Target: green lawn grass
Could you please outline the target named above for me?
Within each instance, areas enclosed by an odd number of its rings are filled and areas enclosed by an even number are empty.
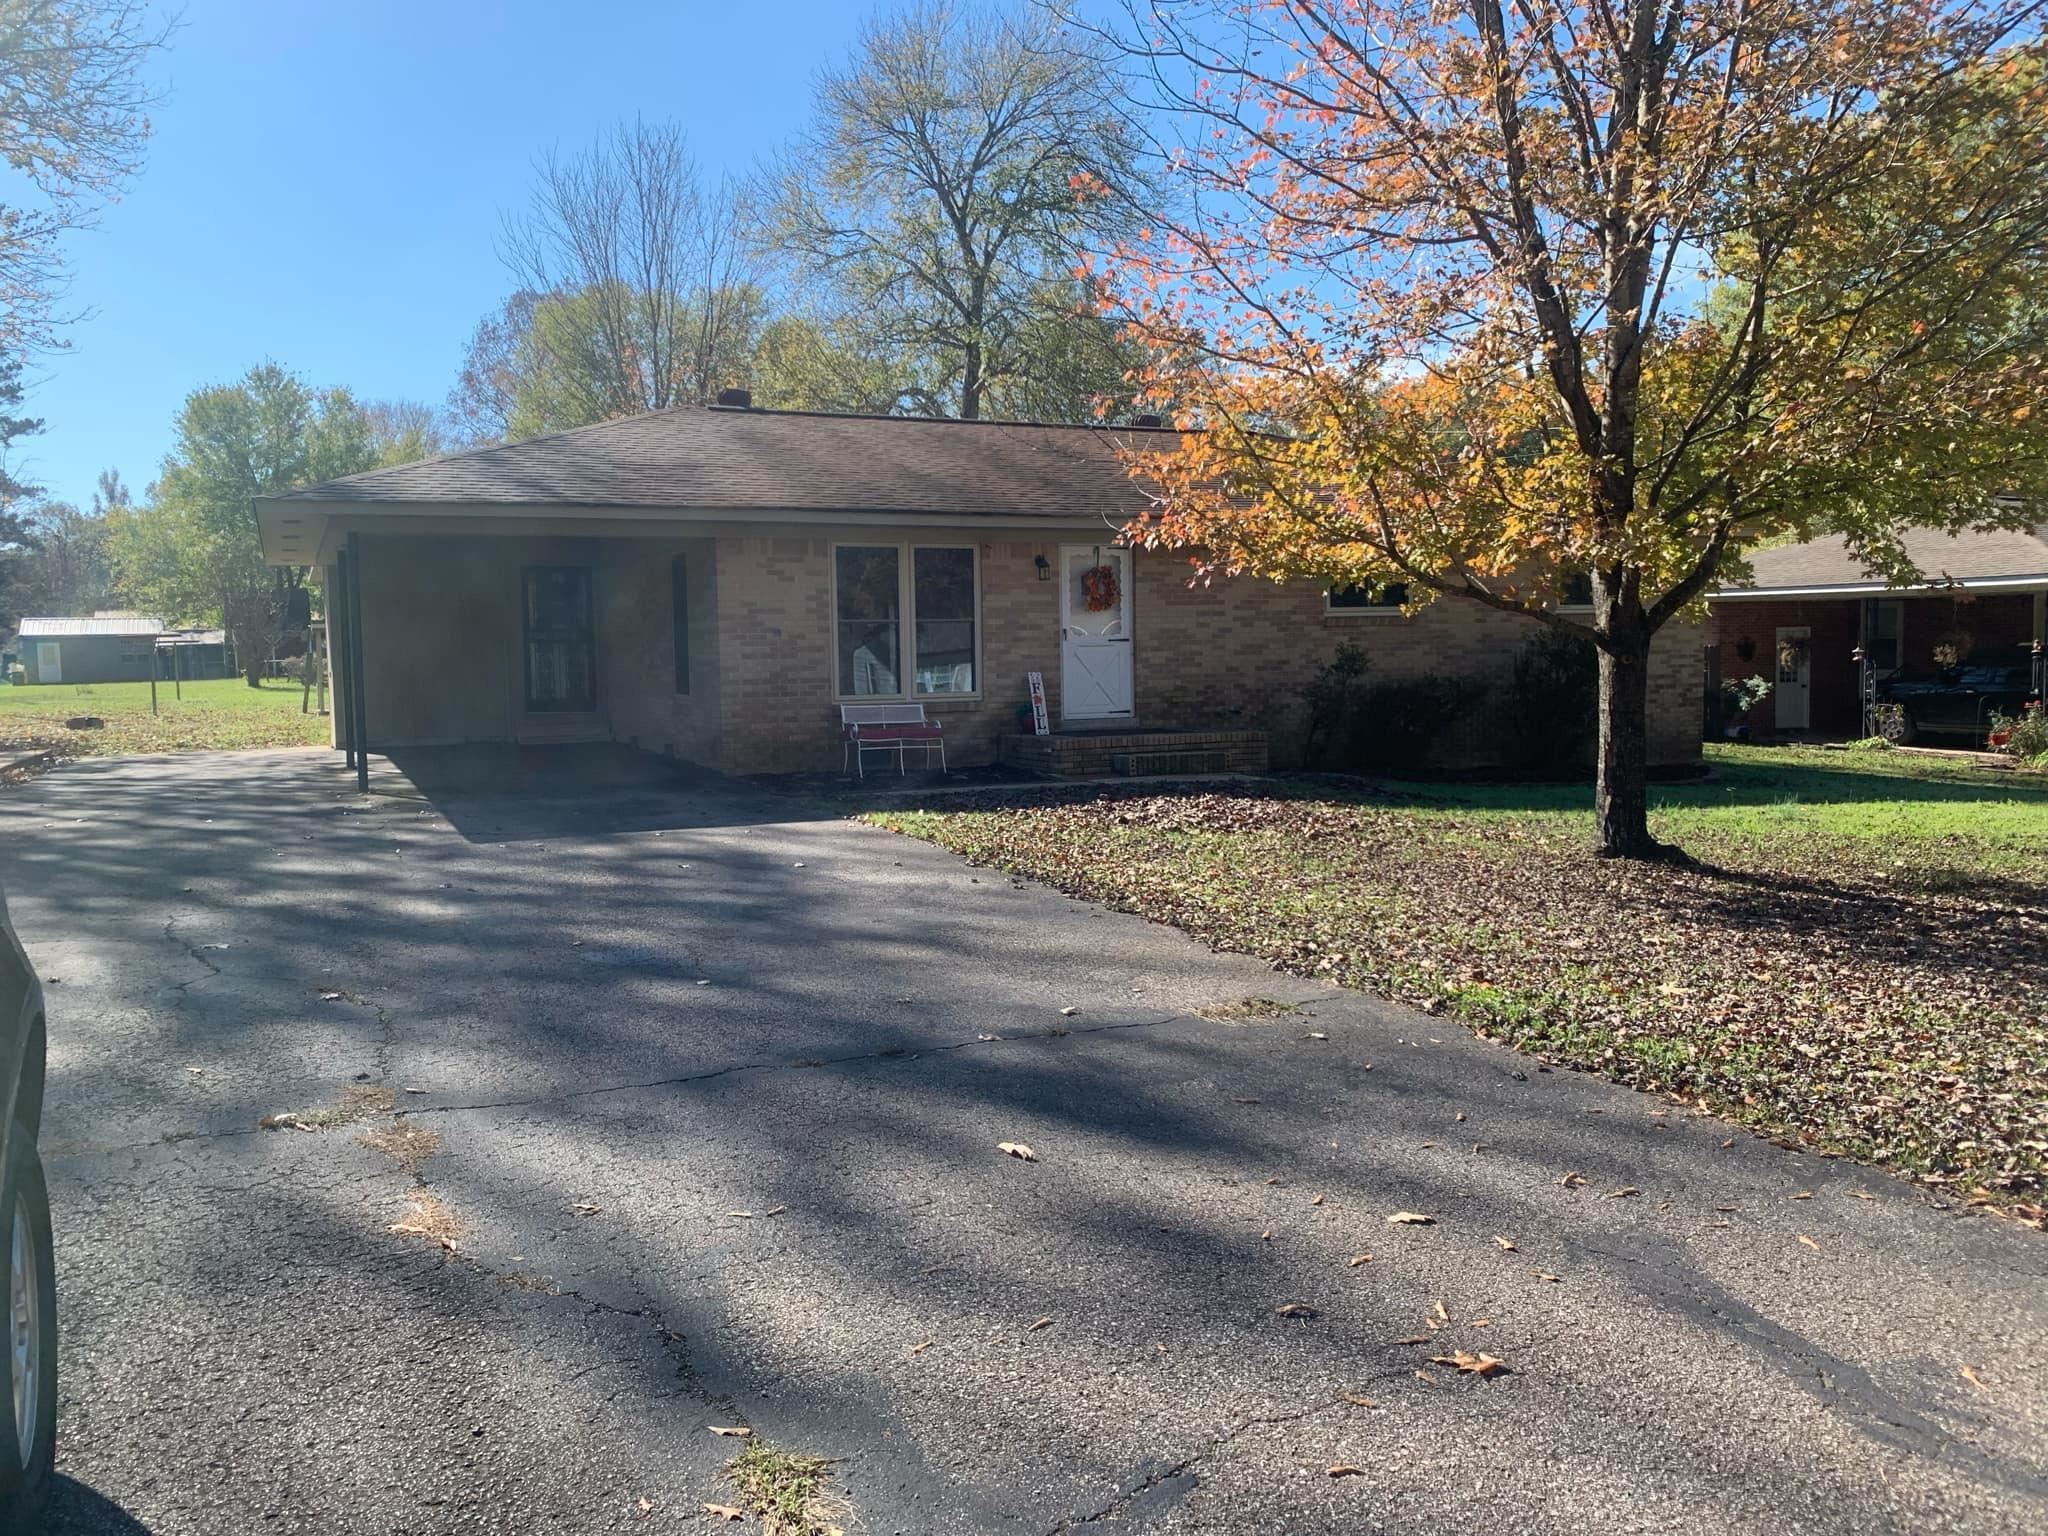
[[[1708,858],[1748,849],[1782,864],[1813,856],[1829,861],[1844,855],[1859,863],[1882,854],[1870,842],[1967,873],[2035,871],[2048,847],[2048,775],[1989,768],[1965,761],[1894,751],[1708,743],[1704,750],[1710,777],[1652,787],[1652,820],[1657,834]],[[1417,812],[1475,818],[1501,817],[1591,837],[1591,790],[1585,785],[1412,785],[1401,786],[1418,797]]]
[[[299,684],[277,679],[252,690],[241,678],[184,682],[180,691],[167,681],[157,685],[158,712],[152,716],[148,682],[0,686],[0,749],[49,748],[73,757],[326,744],[330,736],[326,717],[301,711],[302,690]],[[103,728],[73,731],[64,722],[80,715],[104,719]]]
[[[1689,870],[1594,858],[1590,789],[1572,785],[1350,784],[1295,778],[1234,787],[1051,787],[931,801],[873,819],[1096,901],[1175,924],[1219,947],[1458,1016],[1490,1037],[1645,1088],[1677,1093],[1732,1117],[2039,1213],[2048,1165],[2048,780],[1908,754],[1713,745],[1710,778],[1654,790],[1655,829],[1702,861]]]

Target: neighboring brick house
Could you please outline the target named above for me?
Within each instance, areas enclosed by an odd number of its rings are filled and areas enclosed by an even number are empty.
[[[1253,746],[1285,765],[1301,751],[1301,687],[1347,639],[1367,650],[1374,678],[1481,673],[1505,679],[1536,625],[1445,599],[1411,616],[1309,583],[1234,578],[1191,588],[1187,555],[1122,547],[1117,534],[1146,504],[1119,451],[1156,430],[771,412],[738,405],[678,409],[346,478],[258,503],[266,558],[323,571],[340,672],[360,645],[364,738],[372,749],[459,742],[614,739],[732,773],[812,771],[840,766],[839,704],[893,698],[922,703],[943,726],[954,766],[1031,756],[1045,745],[1018,740],[1029,672],[1042,673],[1055,734],[1084,754],[1111,738],[1170,728],[1202,734],[1193,746],[1242,766]],[[1652,761],[1665,766],[1695,761],[1699,751],[1699,630],[1673,626],[1653,652]],[[337,745],[344,745],[352,703],[337,712]]]
[[[1950,534],[1932,529],[1908,529],[1903,547],[1924,580],[1898,588],[1871,574],[1837,535],[1760,551],[1751,556],[1752,581],[1711,595],[1706,662],[1710,679],[1735,681],[1759,675],[1774,686],[1747,721],[1753,734],[1855,736],[1863,730],[1855,649],[1864,647],[1881,680],[1954,676],[1962,667],[2027,667],[2036,641],[2048,640],[2048,524],[2026,531]]]

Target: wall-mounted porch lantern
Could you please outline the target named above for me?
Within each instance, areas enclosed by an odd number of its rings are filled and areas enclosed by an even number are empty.
[[[1047,557],[1042,553],[1033,557],[1038,581],[1050,581],[1052,574],[1052,566]]]

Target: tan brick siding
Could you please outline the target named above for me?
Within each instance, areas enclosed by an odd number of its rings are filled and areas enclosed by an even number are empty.
[[[365,699],[368,734],[373,747],[511,740],[525,719],[521,572],[528,565],[596,565],[600,541],[563,538],[361,538]]]
[[[519,571],[531,563],[593,566],[598,614],[599,715],[614,737],[734,773],[825,771],[841,763],[832,656],[832,537],[782,531],[745,536],[590,539],[437,536],[363,540],[371,738],[376,743],[511,740],[524,720]],[[1366,649],[1374,678],[1484,674],[1504,679],[1516,652],[1537,632],[1529,622],[1445,599],[1411,618],[1326,614],[1316,585],[1236,579],[1190,589],[1184,557],[1141,550],[1134,555],[1133,604],[1136,723],[1144,726],[1266,730],[1276,767],[1299,760],[1302,686],[1347,638]],[[1061,540],[1018,531],[850,530],[844,542],[974,545],[980,573],[979,696],[924,700],[947,729],[949,761],[964,766],[994,761],[999,737],[1014,732],[1029,670],[1043,672],[1053,722],[1060,721],[1059,583],[1037,578],[1036,556],[1058,565]],[[1668,765],[1698,758],[1702,659],[1698,630],[1673,627],[1653,651],[1652,761]],[[691,689],[674,691],[670,559],[680,551],[690,558]]]
[[[1143,726],[1228,726],[1269,731],[1276,765],[1298,761],[1301,742],[1300,689],[1347,638],[1368,651],[1374,677],[1505,675],[1515,654],[1537,632],[1531,622],[1447,599],[1410,618],[1325,614],[1320,587],[1237,578],[1190,590],[1185,557],[1143,550],[1135,554],[1133,605],[1136,718]],[[719,545],[720,644],[723,659],[723,765],[729,773],[816,771],[840,762],[830,639],[831,539],[721,539]],[[1028,671],[1042,671],[1055,725],[1060,712],[1059,591],[1056,581],[1038,581],[1033,558],[1042,554],[1057,567],[1060,541],[1020,539],[1013,535],[980,542],[982,696],[973,702],[926,698],[928,713],[946,723],[949,761],[965,766],[993,761],[998,737],[1013,730]],[[1651,759],[1660,766],[1694,762],[1699,758],[1702,682],[1699,630],[1672,625],[1652,650]],[[953,543],[943,534],[875,530],[846,541]]]
[[[607,540],[598,585],[600,668],[611,734],[615,739],[713,768],[719,765],[721,724],[715,541],[701,540]],[[687,691],[676,690],[672,564],[679,555],[685,560],[689,674]]]
[[[1189,587],[1192,568],[1185,555],[1141,551],[1137,567],[1136,662],[1139,717],[1149,724],[1191,723],[1240,726],[1269,731],[1275,765],[1298,764],[1305,734],[1301,689],[1347,640],[1367,654],[1369,681],[1424,677],[1508,679],[1514,658],[1539,632],[1532,621],[1445,597],[1411,616],[1326,612],[1322,588],[1309,581],[1278,582],[1240,578]],[[1649,709],[1650,756],[1656,766],[1697,762],[1701,739],[1702,677],[1699,630],[1691,625],[1666,627],[1653,646]],[[1462,766],[1485,766],[1499,749],[1479,732],[1466,732],[1451,750]]]

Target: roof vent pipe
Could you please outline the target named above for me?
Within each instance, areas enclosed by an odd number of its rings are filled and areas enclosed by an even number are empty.
[[[719,391],[715,403],[718,407],[742,409],[752,409],[751,390],[743,388],[726,388]]]

